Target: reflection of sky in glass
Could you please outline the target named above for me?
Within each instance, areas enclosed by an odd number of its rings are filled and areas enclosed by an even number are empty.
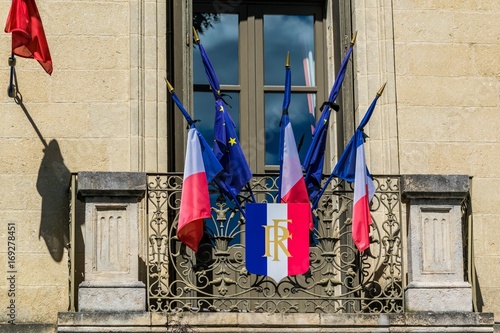
[[[220,18],[218,22],[213,21],[213,27],[207,28],[204,33],[199,35],[202,44],[206,51],[219,80],[220,84],[238,84],[238,14],[220,14]],[[202,62],[199,50],[195,49],[193,54],[194,74],[194,84],[208,84],[208,82]]]
[[[314,43],[313,16],[285,15],[264,15],[264,49],[265,85],[283,85],[283,69],[287,52],[290,51],[290,64],[292,69],[295,74],[292,78],[292,85],[315,85],[314,80]]]
[[[194,92],[194,119],[201,120],[195,124],[198,129],[210,145],[213,146],[214,135],[213,134],[215,115],[215,101],[212,92]],[[226,106],[225,110],[228,111],[236,125],[236,131],[239,137],[239,93],[228,93],[229,96],[225,96],[224,98],[232,107]]]
[[[278,165],[279,138],[280,128],[279,124],[281,119],[283,98],[283,93],[265,93],[265,111],[266,147],[266,165]],[[290,121],[293,128],[297,146],[302,136],[304,137],[302,145],[299,154],[302,162],[304,159],[312,139],[311,129],[311,125],[314,125],[314,118],[307,110],[308,103],[306,94],[293,93],[291,99],[289,110]]]

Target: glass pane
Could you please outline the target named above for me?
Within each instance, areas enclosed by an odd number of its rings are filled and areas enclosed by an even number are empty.
[[[290,51],[290,62],[292,73],[292,85],[303,86],[315,86],[314,43],[314,19],[313,15],[264,15],[264,69],[265,85],[283,85],[283,75],[287,51]]]
[[[199,120],[195,125],[210,145],[212,147],[214,138],[213,132],[215,116],[215,103],[213,95],[211,92],[194,92],[194,119]],[[236,126],[236,131],[239,137],[239,93],[229,93],[224,98],[230,106],[226,105],[226,109],[230,114]]]
[[[203,20],[198,17],[208,15],[205,21],[209,24],[206,28],[203,23],[194,23],[200,27],[203,31],[198,31],[201,42],[217,75],[220,84],[239,84],[238,73],[238,14],[217,14],[211,15],[199,13],[195,15],[195,21]],[[208,82],[199,51],[196,46],[193,51],[194,75],[194,84],[208,84]]]
[[[303,162],[312,139],[312,131],[315,124],[314,113],[309,113],[308,108],[308,94],[299,93],[292,94],[289,110],[290,121],[292,125],[297,146],[298,146],[300,158]],[[278,158],[279,146],[280,122],[282,111],[283,93],[265,93],[265,129],[266,165],[279,165],[279,156]]]

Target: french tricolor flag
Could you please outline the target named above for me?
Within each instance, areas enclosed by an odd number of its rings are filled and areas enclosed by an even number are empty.
[[[303,175],[302,168],[298,152],[296,146],[293,130],[288,115],[282,117],[282,122],[285,122],[284,126],[283,143],[283,159],[281,167],[281,177],[280,188],[281,202],[286,203],[304,203],[310,205],[309,196]],[[311,231],[314,227],[312,217],[312,213],[310,211],[308,218],[308,224]]]
[[[366,164],[364,148],[364,141],[367,136],[364,132],[364,128],[367,124],[375,108],[378,99],[381,95],[385,87],[385,83],[380,89],[365,114],[354,134],[341,155],[332,173],[334,175],[349,182],[354,182],[353,215],[352,220],[352,238],[360,253],[370,247],[370,239],[369,235],[372,222],[369,205],[375,193],[375,187],[373,181]]]
[[[203,219],[211,217],[211,211],[207,177],[202,152],[202,147],[199,136],[195,128],[191,128],[188,133],[183,183],[180,206],[179,218],[177,230],[177,237],[187,246],[196,252],[200,241],[203,235]]]
[[[375,193],[375,187],[366,165],[364,147],[364,134],[361,130],[357,130],[355,134],[356,153],[353,206],[352,229],[352,234],[353,240],[360,252],[361,252],[370,247],[369,229],[372,222],[369,205]]]
[[[282,204],[248,203],[246,207],[246,267],[250,273],[268,276],[279,282],[283,277],[307,273],[309,267],[309,242],[308,217],[311,213],[309,204]]]

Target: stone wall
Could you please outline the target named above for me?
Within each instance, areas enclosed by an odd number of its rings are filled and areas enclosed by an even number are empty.
[[[7,306],[15,300],[15,323],[55,323],[58,311],[68,311],[68,208],[69,198],[67,193],[71,172],[86,171],[165,171],[166,159],[166,138],[164,74],[165,70],[165,1],[127,0],[101,0],[88,2],[51,0],[37,1],[52,57],[54,70],[51,76],[46,74],[36,60],[17,58],[16,70],[19,90],[24,98],[21,106],[7,96],[11,34],[0,34],[0,58],[3,64],[0,68],[0,81],[3,85],[0,103],[2,112],[0,124],[0,276],[0,306],[0,323],[9,321]],[[15,296],[9,296],[10,285],[7,280],[7,223],[15,224],[16,250]],[[0,18],[6,19],[11,1],[0,1]]]
[[[475,260],[480,289],[478,304],[482,311],[500,313],[500,303],[497,296],[500,291],[499,268],[500,259],[499,236],[494,230],[500,221],[500,196],[496,193],[500,183],[500,133],[498,129],[500,122],[500,82],[499,77],[500,55],[500,2],[495,0],[473,1],[427,1],[394,1],[394,36],[398,121],[400,174],[415,173],[446,174],[467,174],[473,177],[471,182]]]
[[[499,237],[493,231],[500,221],[500,197],[496,192],[500,184],[500,168],[496,167],[500,160],[500,133],[497,129],[499,125],[500,91],[499,69],[500,63],[500,2],[492,0],[450,1],[420,0],[411,1],[381,1],[365,0],[354,3],[353,29],[359,32],[353,59],[355,64],[356,114],[358,123],[379,86],[384,82],[388,84],[366,129],[369,138],[367,142],[367,159],[372,173],[379,174],[389,173],[466,174],[472,177],[471,183],[475,264],[479,285],[477,305],[480,310],[500,313],[500,304],[495,297],[500,291],[500,280],[496,278],[500,261]]]
[[[38,1],[39,11],[43,21],[54,65],[53,75],[49,77],[35,60],[18,58],[16,67],[19,90],[22,94],[24,109],[7,96],[6,91],[9,80],[8,58],[10,54],[11,35],[2,34],[0,53],[3,65],[0,71],[0,80],[4,86],[0,99],[2,114],[0,124],[0,223],[1,227],[0,266],[1,281],[5,281],[6,272],[7,222],[16,224],[16,291],[14,297],[9,297],[4,283],[0,283],[0,302],[2,309],[14,298],[16,306],[15,322],[55,323],[58,311],[68,310],[68,271],[67,266],[69,199],[67,193],[71,172],[83,169],[88,170],[130,169],[129,62],[129,12],[128,1],[100,1],[91,6],[86,2]],[[5,19],[10,6],[10,1],[1,1],[0,18]],[[1,310],[0,323],[8,320],[7,311]]]

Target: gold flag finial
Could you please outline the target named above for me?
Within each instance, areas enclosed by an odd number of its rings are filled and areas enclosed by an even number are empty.
[[[357,31],[356,31],[353,36],[350,42],[351,45],[354,45],[356,40],[357,35]]]
[[[378,96],[380,97],[382,94],[384,90],[387,83],[388,82],[384,83],[382,87],[381,87],[377,93],[377,97]]]
[[[288,50],[286,60],[285,67],[289,68],[290,66],[290,53]]]
[[[197,32],[194,26],[193,29],[193,38],[195,43],[198,44],[199,44],[200,40]]]
[[[174,92],[174,88],[173,87],[170,83],[166,78],[164,78],[168,88],[169,92],[172,93]]]

